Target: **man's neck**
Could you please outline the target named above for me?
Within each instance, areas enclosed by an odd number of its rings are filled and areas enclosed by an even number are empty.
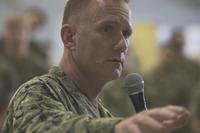
[[[106,83],[98,81],[98,78],[92,77],[90,75],[86,74],[81,71],[71,55],[71,54],[66,55],[68,56],[64,55],[60,63],[60,67],[62,71],[68,75],[69,77],[75,84],[80,90],[82,92],[86,95],[91,98],[96,98],[101,90],[103,86]]]

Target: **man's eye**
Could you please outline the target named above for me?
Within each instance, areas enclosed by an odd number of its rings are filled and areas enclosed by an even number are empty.
[[[123,30],[122,33],[125,38],[129,38],[131,34],[129,31],[125,30]]]
[[[102,30],[103,30],[104,33],[108,33],[112,32],[114,28],[113,27],[112,25],[106,25],[108,26],[104,26]]]

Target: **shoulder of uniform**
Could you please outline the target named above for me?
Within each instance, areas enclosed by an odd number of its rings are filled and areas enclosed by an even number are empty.
[[[41,80],[40,81],[38,77],[36,77],[32,79],[21,85],[18,89],[16,93],[16,95],[20,95],[19,94],[27,92],[29,89],[34,88],[40,88],[44,86],[44,84]]]
[[[97,98],[97,100],[100,111],[102,110],[103,112],[100,113],[106,113],[104,115],[108,116],[109,117],[113,117],[113,116],[110,111],[106,108],[105,107],[103,104],[103,103],[100,98]]]
[[[26,97],[28,95],[32,96],[37,95],[51,95],[51,91],[49,87],[46,85],[44,81],[47,77],[47,75],[43,75],[43,76],[33,78],[33,79],[28,81],[20,86],[15,93],[12,99],[10,100],[13,102],[19,101]]]

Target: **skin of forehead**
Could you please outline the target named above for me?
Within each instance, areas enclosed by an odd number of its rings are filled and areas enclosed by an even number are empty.
[[[130,21],[131,19],[131,13],[129,8],[128,3],[124,2],[126,1],[116,0],[96,0],[92,1],[92,2],[90,6],[89,13],[90,18],[86,20],[94,21],[93,22],[99,19],[103,19],[101,18],[108,14],[111,15],[116,16],[125,20],[126,20]]]
[[[102,7],[108,5],[115,5],[121,3],[126,3],[124,0],[94,0]],[[128,4],[129,3],[127,3],[127,4]]]

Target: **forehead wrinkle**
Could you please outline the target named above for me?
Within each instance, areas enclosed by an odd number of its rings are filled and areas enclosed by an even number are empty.
[[[125,11],[120,9],[121,8],[110,8],[106,10],[104,10],[106,14],[110,13],[109,14],[117,17],[117,19],[118,17],[120,21],[124,21],[127,22],[128,20],[128,23],[131,23],[131,16],[129,11]],[[116,15],[117,14],[119,15]]]
[[[99,6],[103,7],[107,5],[115,5],[121,3],[121,1],[119,0],[96,0],[96,1],[99,5]],[[125,1],[124,0],[124,2],[125,2]]]
[[[120,21],[124,20],[122,21],[127,21],[127,19],[130,24],[131,22],[130,23],[131,19],[131,13],[128,6],[125,5],[127,4],[120,4],[119,0],[118,2],[114,2],[114,0],[94,0],[93,2],[97,3],[95,5],[97,6],[93,6],[94,12],[95,12],[97,13],[93,14],[93,18],[91,20],[90,18],[90,22],[92,20],[96,21],[94,20],[102,19],[102,16],[106,16],[104,15],[106,14],[113,16],[116,16]]]
[[[106,4],[105,0],[96,0],[96,1],[100,7],[104,7]]]
[[[122,10],[118,8],[114,8],[116,9],[108,9],[104,11],[107,13],[109,13],[114,15],[115,14],[120,14],[118,15],[125,17],[123,18],[129,19],[129,15],[130,17],[129,13]]]

